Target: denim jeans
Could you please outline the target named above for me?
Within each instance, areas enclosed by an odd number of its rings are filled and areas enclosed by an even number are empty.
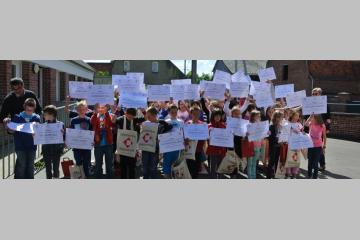
[[[90,175],[91,154],[91,150],[79,149],[73,149],[73,153],[76,164],[77,165],[82,165],[84,169],[85,176],[88,178]]]
[[[103,159],[105,155],[106,176],[110,180],[113,176],[113,145],[105,145],[103,146],[95,146],[94,155],[95,153],[95,173],[97,178],[102,178],[103,176],[103,169],[102,171]]]
[[[254,150],[254,156],[247,159],[247,171],[248,179],[256,179],[256,173],[257,163],[260,157],[261,153],[261,147],[255,147]]]
[[[314,178],[314,179],[318,178],[318,166],[321,156],[322,147],[314,147],[308,149],[308,177],[310,178]]]
[[[15,174],[14,178],[17,179],[34,179],[34,163],[35,159],[36,151],[16,151],[17,158],[15,166]]]
[[[60,156],[61,158],[60,154],[44,154],[43,156],[46,168],[46,175],[47,179],[58,178],[59,178],[59,174]]]
[[[143,151],[142,154],[143,173],[143,178],[146,179],[157,179],[158,177],[157,170],[158,158],[158,154],[156,153],[149,152]]]

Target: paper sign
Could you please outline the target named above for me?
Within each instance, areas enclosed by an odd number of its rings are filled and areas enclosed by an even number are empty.
[[[185,85],[180,84],[176,84],[174,85],[170,85],[170,97],[171,97],[176,100],[184,100],[184,93]]]
[[[207,84],[206,82],[204,96],[211,99],[222,100],[226,99],[225,98],[224,93],[225,95],[226,85],[227,84],[222,83],[208,82]]]
[[[275,72],[273,67],[269,67],[271,68],[259,69],[258,71],[258,75],[261,82],[264,82],[268,80],[275,80],[276,78]]]
[[[184,134],[185,138],[192,140],[206,140],[209,138],[209,134],[208,125],[206,124],[184,124]]]
[[[278,141],[279,143],[284,142],[288,142],[289,137],[290,133],[291,126],[288,121],[284,122],[281,126],[280,130],[278,134]]]
[[[71,98],[86,99],[90,93],[93,83],[91,82],[85,82],[69,81],[69,96],[73,97]]]
[[[245,75],[245,73],[241,70],[238,71],[231,76],[231,81],[234,82],[250,82],[251,80],[250,76],[249,75]]]
[[[147,108],[147,95],[146,93],[138,92],[133,93],[129,92],[125,92],[120,94],[119,105],[126,108]]]
[[[91,87],[90,93],[87,99],[87,103],[90,105],[94,105],[97,103],[103,105],[108,104],[113,105],[114,103],[114,90],[112,85],[98,85],[96,84]]]
[[[182,85],[191,84],[191,79],[173,79],[175,80],[171,80],[171,84],[174,85]]]
[[[34,132],[34,128],[33,130],[34,123],[21,123],[9,122],[7,125],[7,127],[11,130],[21,132],[33,134]]]
[[[230,93],[231,97],[237,97],[241,98],[248,97],[249,91],[249,86],[250,88],[249,82],[232,82],[230,85]]]
[[[184,85],[184,99],[187,100],[199,100],[200,98],[200,92],[199,85],[197,84],[190,84],[188,85]]]
[[[267,121],[261,121],[263,122],[252,123],[248,124],[248,126],[247,131],[249,135],[248,136],[249,141],[259,141],[263,139],[268,136],[269,126],[269,122]]]
[[[255,82],[252,84],[257,83],[253,86],[255,87],[255,92],[253,96],[256,101],[257,108],[258,107],[267,107],[273,105],[274,101],[273,95],[272,92],[272,84],[265,83],[261,82]]]
[[[302,103],[302,114],[305,115],[318,114],[327,113],[327,96],[310,96],[312,97],[307,97],[303,98]]]
[[[275,98],[283,98],[287,96],[287,94],[290,94],[294,92],[294,84],[286,84],[282,85],[279,85],[275,86]]]
[[[291,132],[289,139],[289,149],[291,150],[295,150],[308,148],[312,148],[313,146],[313,142],[309,135],[308,134],[298,133],[300,134],[292,133]]]
[[[159,143],[159,152],[162,153],[170,152],[175,151],[181,150],[185,149],[183,134],[182,130],[178,129],[174,130],[167,133],[161,134],[158,135]]]
[[[59,144],[64,143],[63,135],[64,137],[64,135],[62,131],[63,127],[63,123],[46,123],[42,124],[36,124],[33,126],[34,130],[34,145],[45,144]]]
[[[305,90],[303,90],[296,92],[287,94],[286,97],[286,101],[287,107],[293,108],[292,107],[300,106],[302,105],[302,101],[305,96],[306,98],[306,94]]]
[[[213,78],[213,82],[219,83],[223,83],[226,84],[226,88],[229,89],[230,87],[231,79],[232,81],[231,75],[230,73],[219,70],[216,70]]]
[[[247,130],[247,126],[249,123],[249,121],[244,119],[238,118],[227,117],[226,120],[226,128],[231,130],[232,131],[234,135],[239,136],[245,137],[246,135]]]
[[[75,129],[67,128],[66,131],[66,144],[69,148],[78,149],[85,149],[90,150],[93,148],[94,138],[94,131]]]
[[[137,78],[133,79],[126,75],[113,75],[112,78],[112,85],[113,85],[115,89],[119,89],[120,91],[120,93],[127,92],[139,92],[141,87],[142,82],[138,79]]]
[[[209,145],[222,147],[226,147],[233,148],[234,146],[234,139],[232,131],[230,129],[218,128],[212,128],[210,131],[210,138]]]
[[[141,84],[144,84],[144,73],[138,72],[127,72],[126,76],[129,78],[138,82]]]
[[[170,86],[168,85],[148,85],[148,100],[151,101],[169,101],[170,99]]]

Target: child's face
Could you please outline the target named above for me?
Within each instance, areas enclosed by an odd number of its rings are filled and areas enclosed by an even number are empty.
[[[79,106],[77,107],[77,111],[79,115],[83,116],[87,113],[88,109],[89,108],[85,105],[86,106]]]
[[[171,109],[170,112],[170,116],[172,119],[176,119],[177,117],[177,109]]]
[[[236,110],[232,112],[232,117],[235,118],[240,118],[241,116],[241,114],[239,110]]]
[[[194,120],[198,120],[200,115],[200,111],[198,110],[193,110],[191,113],[193,121]]]
[[[157,116],[148,112],[146,114],[147,120],[149,120],[151,122],[156,122],[157,120]]]
[[[256,115],[255,118],[255,122],[260,122],[261,120],[261,119],[260,115]]]
[[[128,113],[125,113],[126,118],[131,121],[134,119],[134,116]]]
[[[27,106],[26,107],[25,105],[24,110],[27,115],[30,115],[34,113],[35,111],[35,107]]]
[[[216,115],[215,117],[214,115],[214,121],[216,122],[220,122],[221,118],[221,116],[220,115]]]
[[[185,110],[185,103],[181,101],[179,104],[179,108],[182,110]]]
[[[299,113],[297,113],[295,114],[294,115],[292,120],[295,122],[298,122],[299,118]]]
[[[50,114],[45,112],[43,115],[43,116],[46,122],[47,121],[54,121],[55,118],[54,115]]]
[[[103,105],[99,105],[96,110],[97,112],[101,114],[105,114],[107,110],[107,107]]]

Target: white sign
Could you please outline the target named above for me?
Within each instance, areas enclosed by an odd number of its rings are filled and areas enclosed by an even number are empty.
[[[86,99],[90,93],[91,89],[91,88],[93,85],[93,83],[91,82],[85,82],[69,81],[69,96],[71,96],[73,98]]]
[[[289,139],[289,149],[292,150],[296,150],[300,149],[311,148],[313,147],[313,143],[312,140],[308,134],[298,133],[300,134],[292,133],[291,132]]]
[[[287,94],[286,97],[286,101],[287,107],[293,108],[292,107],[300,106],[302,105],[302,101],[305,96],[306,98],[306,91],[304,90],[303,90],[296,92]]]
[[[78,149],[85,149],[90,150],[93,148],[94,138],[94,131],[75,129],[67,128],[66,131],[66,144],[69,148]]]
[[[213,82],[219,83],[223,83],[226,84],[226,88],[228,89],[230,88],[230,84],[232,80],[232,77],[230,73],[219,70],[216,70],[213,78]]]
[[[307,97],[303,98],[302,105],[302,114],[305,115],[317,114],[326,113],[327,111],[327,96],[310,96],[312,97]]]
[[[11,130],[21,132],[33,134],[34,132],[34,131],[33,127],[35,123],[21,123],[9,122],[7,125],[7,127]]]
[[[171,97],[176,100],[184,100],[184,93],[185,85],[180,84],[176,84],[174,85],[170,85],[170,97]]]
[[[142,82],[138,79],[137,78],[133,79],[128,76],[129,75],[113,75],[112,78],[112,84],[114,87],[114,89],[120,89],[121,94],[122,93],[125,92],[136,92],[140,91]]]
[[[250,82],[251,80],[251,79],[249,75],[245,75],[245,73],[241,70],[238,71],[231,76],[232,83],[233,82]]]
[[[249,82],[232,82],[230,85],[230,93],[231,97],[236,97],[243,98],[248,96],[249,92],[249,86],[250,88]]]
[[[184,85],[184,99],[187,100],[199,100],[200,98],[200,92],[199,85],[197,84],[190,84],[188,85]]]
[[[276,78],[275,72],[273,67],[269,67],[271,68],[259,69],[258,71],[258,75],[261,82],[264,82],[268,80],[275,80]]]
[[[138,72],[127,72],[126,76],[128,76],[128,78],[132,79],[139,82],[141,84],[145,83],[144,82],[144,73]]]
[[[184,134],[185,138],[192,140],[206,140],[209,138],[209,134],[208,125],[206,124],[184,124]]]
[[[99,104],[103,105],[108,104],[113,105],[114,103],[114,90],[112,85],[93,85],[91,88],[90,93],[87,99],[87,103],[90,105],[94,105],[98,103]]]
[[[151,101],[169,101],[170,99],[170,85],[148,85],[148,100]]]
[[[212,128],[210,131],[210,140],[209,145],[222,147],[226,147],[233,148],[234,146],[234,139],[232,131],[230,129],[220,128]]]
[[[120,94],[119,105],[120,105],[126,108],[147,108],[147,95],[146,93],[138,92],[130,93],[132,92],[125,92]]]
[[[287,94],[295,92],[294,91],[294,84],[286,84],[282,85],[279,85],[275,86],[275,98],[282,98],[287,96]]]
[[[211,99],[222,100],[226,99],[225,98],[224,93],[225,95],[226,85],[227,84],[221,83],[207,82],[209,83],[206,83],[204,91],[204,96]]]
[[[288,142],[289,137],[290,133],[291,125],[287,121],[285,122],[281,125],[280,130],[278,134],[278,141],[279,143],[284,142]]]
[[[255,89],[255,92],[253,96],[256,101],[257,108],[258,107],[267,107],[273,105],[274,101],[273,95],[272,92],[272,84],[258,82],[254,85]],[[254,81],[253,85],[255,83]]]
[[[191,84],[191,79],[173,79],[175,80],[171,80],[171,84],[174,85],[184,85]]]
[[[159,143],[159,152],[162,153],[170,152],[175,151],[181,150],[185,149],[183,134],[182,130],[180,129],[176,129],[176,130],[168,132],[169,133],[160,134],[158,135]]]
[[[64,135],[62,131],[63,127],[63,123],[46,123],[42,124],[35,124],[33,128],[34,128],[34,145],[45,144],[59,144],[64,143],[63,135],[64,137]]]
[[[244,119],[238,118],[227,117],[226,120],[226,128],[231,130],[232,131],[234,135],[239,136],[245,137],[246,135],[247,130],[247,126],[249,123],[249,121]]]
[[[267,121],[261,121],[263,122],[252,123],[248,124],[247,133],[248,131],[248,137],[249,141],[259,141],[263,139],[268,136],[269,126],[269,122]]]

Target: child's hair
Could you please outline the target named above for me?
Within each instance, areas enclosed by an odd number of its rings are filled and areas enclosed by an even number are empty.
[[[146,113],[148,113],[153,115],[157,115],[158,113],[157,109],[156,108],[152,106],[152,107],[147,108]]]
[[[136,116],[137,114],[137,110],[134,108],[127,108],[126,111],[126,113],[132,116]]]
[[[251,110],[250,117],[250,122],[253,123],[255,122],[255,119],[257,116],[261,117],[261,112],[257,110],[253,110],[252,112]]]
[[[177,112],[178,108],[175,104],[172,104],[168,107],[169,111],[174,110],[176,110]]]
[[[294,109],[290,109],[289,112],[289,121],[291,122],[296,114],[300,114],[299,115],[301,114],[296,110]]]
[[[28,107],[26,106],[30,107],[34,107],[35,109],[36,106],[36,102],[34,98],[27,98],[24,103],[24,107]]]
[[[273,125],[278,126],[279,126],[281,122],[281,118],[282,118],[284,114],[281,111],[277,110],[273,113],[271,121]]]
[[[193,105],[190,109],[190,113],[193,113],[191,112],[198,110],[196,111],[201,111],[200,107],[196,105]]]
[[[83,107],[87,107],[87,102],[84,100],[80,101],[76,103],[76,108]]]
[[[315,114],[317,115],[314,115],[315,124],[320,125],[324,124],[324,122],[322,116],[319,114]]]
[[[242,112],[241,111],[239,105],[236,105],[232,107],[231,110],[231,114],[232,114],[236,111]]]
[[[57,110],[56,106],[52,105],[49,105],[45,107],[43,111],[43,113],[46,113],[53,116],[55,119],[57,116]]]
[[[215,108],[219,108],[219,104],[220,106],[219,101],[213,100],[211,101],[210,101],[209,105],[214,107]]]
[[[312,95],[313,94],[316,92],[320,92],[318,93],[322,94],[322,89],[318,87],[316,89],[315,87],[312,91]]]
[[[222,117],[223,112],[222,111],[221,109],[217,108],[215,108],[211,113],[211,117],[210,121],[213,122],[216,116],[218,116]]]

